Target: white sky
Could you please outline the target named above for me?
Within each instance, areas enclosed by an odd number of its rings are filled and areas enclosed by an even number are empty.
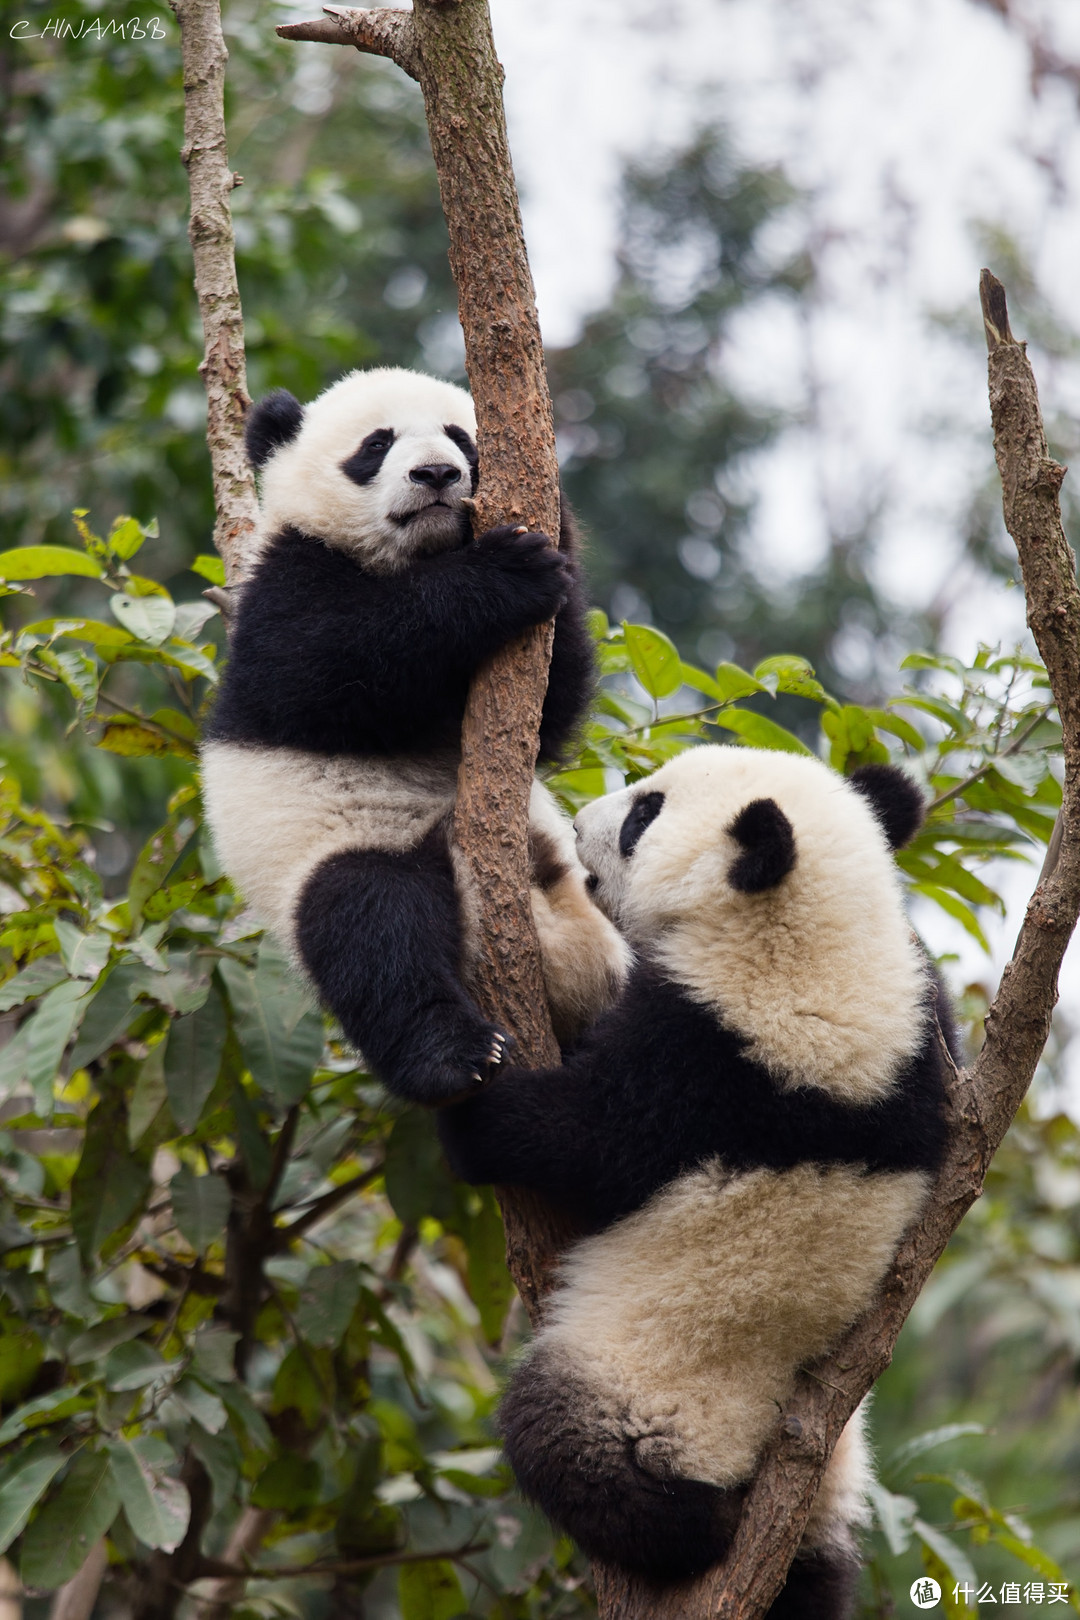
[[[497,44],[507,72],[506,103],[545,338],[552,347],[572,341],[589,311],[605,304],[613,279],[621,164],[683,141],[705,117],[726,117],[748,159],[780,163],[806,196],[787,228],[813,247],[819,275],[815,296],[800,313],[774,306],[741,323],[726,362],[743,387],[797,411],[802,419],[753,469],[760,502],[754,545],[765,576],[789,577],[815,564],[830,530],[858,523],[863,511],[882,505],[879,584],[899,602],[949,601],[948,649],[967,657],[980,641],[1015,641],[1024,632],[1020,592],[974,590],[957,563],[957,518],[991,458],[984,364],[980,350],[950,337],[937,317],[958,315],[978,332],[978,271],[987,262],[1008,280],[1003,256],[985,245],[995,228],[1005,228],[1032,267],[1043,298],[1057,312],[1072,311],[1080,262],[1080,113],[1077,91],[1054,79],[1033,90],[1028,48],[988,5],[969,0],[542,0],[491,0]],[[994,931],[994,973],[960,930],[929,906],[919,918],[935,949],[961,951],[960,979],[994,977],[1007,957],[1036,868],[1010,877],[1010,919]],[[1080,0],[1014,0],[1014,14],[1046,47],[1080,62]],[[1080,412],[1080,361],[1049,356],[1031,344],[1046,415]],[[1080,950],[1073,948],[1062,981],[1063,1002],[1080,1024]],[[1080,1042],[1074,1042],[1070,1110],[1080,1119]]]

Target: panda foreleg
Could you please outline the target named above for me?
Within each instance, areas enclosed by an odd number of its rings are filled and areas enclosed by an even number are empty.
[[[799,1553],[792,1564],[784,1587],[767,1612],[766,1620],[851,1620],[858,1591],[860,1568],[859,1560],[850,1552],[823,1549],[807,1554]]]
[[[409,1100],[434,1106],[469,1093],[502,1058],[506,1036],[478,1012],[460,983],[462,925],[453,872],[443,832],[437,828],[414,849],[403,853],[356,848],[338,852],[319,864],[304,885],[295,914],[296,940],[304,965],[349,1038],[391,1092]]]

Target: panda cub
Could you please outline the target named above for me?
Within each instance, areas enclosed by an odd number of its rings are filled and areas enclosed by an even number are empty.
[[[306,407],[281,389],[254,406],[246,425],[247,452],[261,477],[255,567],[239,592],[227,667],[201,759],[206,810],[223,868],[311,980],[382,1081],[403,1097],[434,1105],[469,1091],[501,1058],[504,1039],[468,996],[470,894],[449,842],[463,714],[470,680],[481,663],[524,630],[555,616],[554,648],[540,734],[540,758],[554,760],[570,739],[592,692],[593,662],[572,526],[566,516],[558,550],[542,535],[500,526],[473,540],[466,501],[478,485],[474,413],[469,395],[453,385],[404,369],[353,371]],[[627,946],[588,897],[569,824],[538,783],[529,810],[534,859],[533,906],[556,1034],[567,1040],[613,999],[626,974]]]
[[[622,996],[557,1070],[503,1069],[483,1092],[439,1115],[450,1163],[466,1180],[529,1186],[572,1212],[589,1234],[566,1254],[545,1323],[508,1387],[499,1418],[507,1454],[522,1489],[591,1556],[667,1581],[692,1576],[723,1557],[757,1461],[801,1366],[823,1353],[872,1300],[906,1228],[918,1218],[945,1144],[945,1072],[935,1014],[950,1028],[937,983],[909,929],[892,854],[919,826],[923,802],[913,782],[892,766],[866,766],[847,782],[813,757],[707,745],[685,752],[642,782],[589,805],[576,821],[580,853],[600,904],[630,939],[638,958]],[[849,1613],[857,1579],[856,1529],[864,1519],[868,1464],[856,1415],[838,1444],[789,1580],[771,1615],[834,1620]]]

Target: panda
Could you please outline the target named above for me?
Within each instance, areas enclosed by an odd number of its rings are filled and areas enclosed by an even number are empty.
[[[260,514],[250,574],[239,591],[226,670],[201,755],[204,804],[222,867],[303,971],[387,1088],[405,1099],[433,1105],[468,1092],[501,1060],[506,1037],[480,1014],[466,990],[475,936],[473,897],[450,842],[462,720],[470,680],[480,664],[517,634],[555,615],[554,647],[540,733],[540,758],[554,760],[566,746],[592,693],[593,664],[572,522],[565,516],[558,550],[542,535],[502,526],[472,539],[468,507],[479,473],[470,396],[451,384],[401,368],[351,372],[306,407],[280,389],[253,407],[246,424],[247,454],[260,475]],[[627,972],[628,948],[587,894],[569,823],[538,783],[529,808],[534,862],[533,906],[556,1034],[566,1041],[615,997]]]
[[[643,781],[588,805],[576,822],[580,854],[600,905],[628,936],[637,958],[622,995],[556,1070],[502,1069],[482,1092],[441,1112],[440,1131],[451,1166],[465,1180],[527,1186],[572,1213],[585,1235],[565,1255],[543,1325],[512,1377],[499,1414],[506,1452],[523,1492],[592,1557],[665,1582],[691,1577],[723,1558],[759,1457],[802,1365],[825,1352],[873,1299],[905,1230],[918,1218],[946,1145],[945,1068],[937,1027],[954,1038],[942,991],[907,923],[893,853],[916,829],[924,812],[918,788],[895,766],[866,765],[846,781],[812,756],[704,744],[678,756]],[[836,1620],[849,1614],[858,1577],[857,1530],[864,1521],[870,1464],[857,1414],[840,1439],[774,1618]]]

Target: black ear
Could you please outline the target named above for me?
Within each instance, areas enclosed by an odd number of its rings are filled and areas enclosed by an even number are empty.
[[[900,767],[884,764],[869,764],[856,769],[849,779],[852,786],[868,799],[892,849],[897,851],[912,838],[922,824],[926,808],[924,797],[917,784]]]
[[[789,820],[776,802],[768,797],[751,802],[743,808],[727,830],[744,848],[728,871],[728,880],[735,889],[748,894],[761,892],[776,886],[795,865],[796,849],[793,829]]]
[[[286,389],[277,389],[265,396],[248,413],[244,428],[245,446],[249,460],[255,469],[260,469],[275,450],[295,437],[302,423],[304,412],[300,402]]]

